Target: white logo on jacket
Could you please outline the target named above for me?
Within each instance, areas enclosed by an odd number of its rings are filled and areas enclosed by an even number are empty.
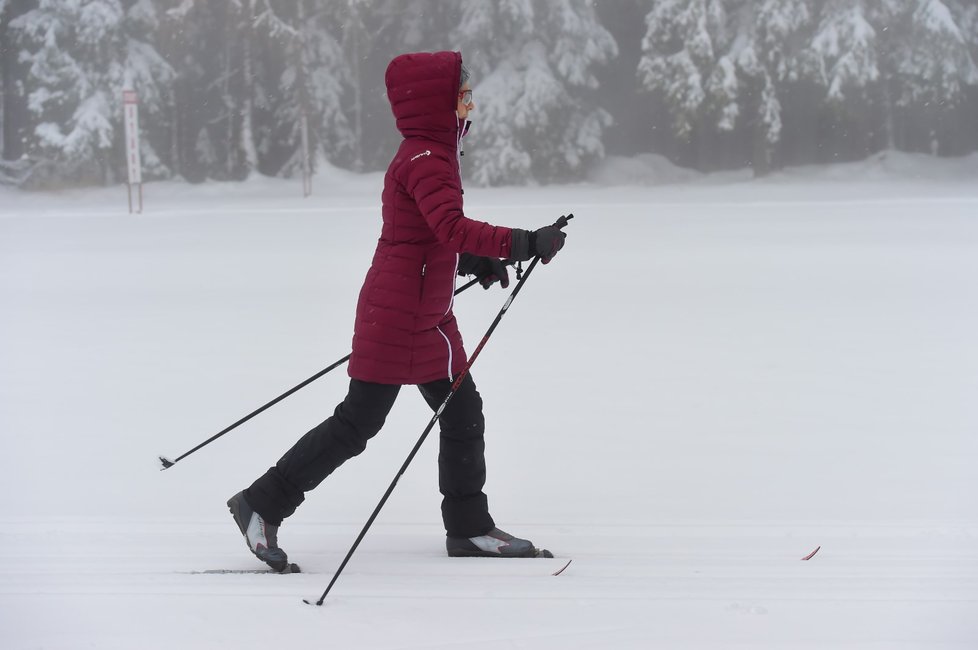
[[[409,160],[412,162],[421,157],[425,156],[429,156],[432,152],[429,150],[425,150],[425,151],[414,156]]]

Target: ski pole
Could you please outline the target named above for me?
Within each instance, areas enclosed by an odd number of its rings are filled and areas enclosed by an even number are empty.
[[[349,354],[262,406],[176,458],[171,460],[163,456],[159,456],[162,471],[171,467],[181,460],[213,442],[296,392],[349,360],[352,355]],[[456,290],[454,295],[458,295],[480,281],[477,277]]]
[[[367,521],[318,601],[313,602],[303,599],[306,604],[321,606],[342,572],[394,490],[400,478],[406,471],[440,416],[456,392],[489,339],[541,258],[537,256],[531,262],[498,313],[465,366],[453,383],[447,395],[434,414]],[[570,214],[559,219],[554,225],[562,229],[574,215]]]

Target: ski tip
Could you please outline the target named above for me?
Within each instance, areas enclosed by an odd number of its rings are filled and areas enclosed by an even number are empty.
[[[819,545],[809,554],[802,558],[800,559],[803,561],[807,561],[813,558],[817,552],[821,549],[820,545]]]
[[[158,456],[159,459],[162,465],[160,472],[171,467],[176,463],[170,460],[163,456]]]
[[[558,570],[551,575],[555,576],[559,576],[562,573],[568,568],[572,561],[572,559],[570,559]]]

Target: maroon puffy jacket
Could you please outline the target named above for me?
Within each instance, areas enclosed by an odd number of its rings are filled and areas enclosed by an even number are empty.
[[[383,226],[376,250],[359,296],[349,373],[354,379],[385,384],[418,384],[455,376],[465,367],[466,357],[452,308],[459,252],[502,258],[509,257],[513,231],[464,217],[460,173],[460,144],[464,126],[456,114],[462,60],[460,52],[407,53],[392,60],[386,72],[387,94],[403,140],[386,173],[382,201]]]

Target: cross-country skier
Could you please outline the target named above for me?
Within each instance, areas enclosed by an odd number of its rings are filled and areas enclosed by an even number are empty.
[[[460,172],[461,142],[469,128],[468,116],[475,108],[469,75],[458,52],[408,53],[391,60],[386,73],[387,96],[403,139],[386,173],[382,198],[383,223],[380,237],[357,302],[348,393],[331,417],[300,438],[279,461],[249,487],[230,498],[228,505],[253,554],[279,572],[289,567],[286,553],[277,543],[277,532],[284,519],[292,515],[305,496],[346,460],[364,451],[367,441],[379,432],[403,385],[416,385],[433,411],[440,406],[467,360],[452,308],[456,275],[475,275],[486,289],[497,281],[505,288],[510,282],[502,259],[527,260],[539,255],[546,264],[564,246],[565,234],[556,226],[546,226],[533,232],[496,226],[464,216]],[[536,550],[530,541],[513,536],[495,527],[483,489],[486,479],[483,404],[470,373],[440,416],[439,482],[448,556],[532,557]]]

